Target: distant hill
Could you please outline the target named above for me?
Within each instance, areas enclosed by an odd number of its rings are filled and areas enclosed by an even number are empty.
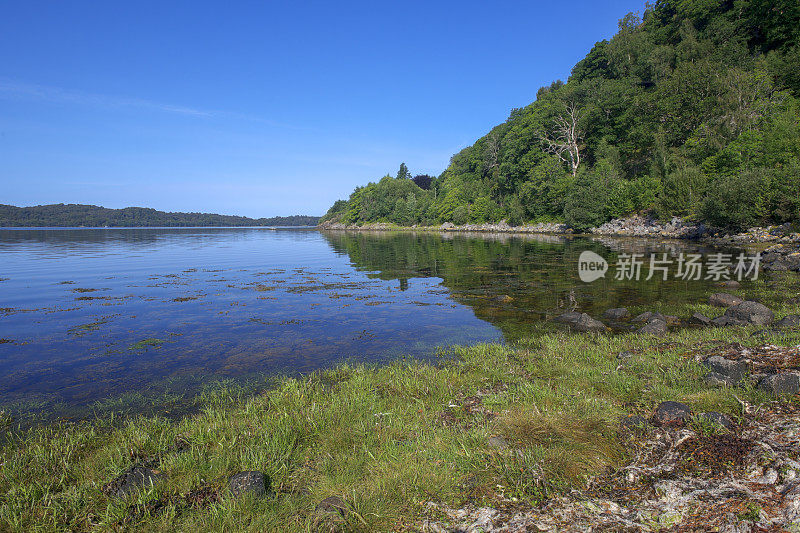
[[[19,207],[0,204],[0,227],[172,227],[211,226],[235,227],[248,226],[315,226],[321,217],[301,215],[253,219],[247,217],[202,213],[164,212],[149,208],[131,207],[120,209],[111,209],[92,205],[70,204],[57,204],[28,207]]]

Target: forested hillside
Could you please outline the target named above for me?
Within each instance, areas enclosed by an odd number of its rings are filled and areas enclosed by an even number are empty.
[[[395,178],[390,176],[355,190],[347,201],[338,201],[322,219],[351,224],[382,221],[405,225],[451,222],[458,224],[506,221],[514,225],[532,221],[563,220],[579,231],[633,212],[650,211],[661,217],[686,216],[733,228],[800,220],[800,3],[796,0],[659,0],[640,14],[627,14],[620,20],[618,33],[611,39],[598,42],[573,69],[567,82],[557,81],[538,90],[534,103],[512,111],[508,119],[469,147],[454,155],[441,176],[417,186],[404,164]]]
[[[0,227],[143,227],[236,226],[295,226],[316,225],[320,217],[298,215],[255,219],[244,217],[202,213],[170,213],[147,208],[132,207],[121,209],[110,209],[91,205],[69,204],[60,204],[44,205],[24,208],[0,204]]]

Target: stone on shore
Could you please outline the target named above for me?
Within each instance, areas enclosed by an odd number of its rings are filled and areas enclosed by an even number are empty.
[[[324,499],[316,506],[316,510],[329,513],[337,513],[344,517],[347,511],[346,503],[338,496],[331,496]]]
[[[653,416],[653,421],[655,425],[662,427],[682,427],[689,421],[692,415],[691,408],[687,405],[680,402],[670,401],[666,401],[658,405]]]
[[[711,319],[700,313],[695,313],[689,318],[688,322],[693,325],[708,326],[712,325]]]
[[[109,496],[119,498],[123,498],[142,489],[153,485],[161,479],[162,477],[158,471],[148,467],[142,466],[132,466],[116,478],[102,487],[102,492]]]
[[[717,327],[740,326],[747,326],[748,322],[730,317],[731,316],[722,315],[711,320],[711,325]]]
[[[601,322],[592,318],[587,313],[569,312],[555,318],[556,322],[564,323],[572,329],[582,332],[603,331],[607,331],[608,328]]]
[[[723,375],[730,379],[735,383],[737,383],[743,379],[748,370],[747,362],[731,360],[720,356],[712,356],[703,361],[703,365],[707,367],[711,372]]]
[[[759,389],[774,396],[789,395],[797,394],[800,390],[800,374],[792,372],[776,374],[769,375],[761,379],[758,385]]]
[[[741,303],[744,301],[741,297],[726,293],[713,293],[709,298],[708,304],[713,306],[720,307],[730,307]]]
[[[724,315],[731,319],[745,322],[751,324],[763,326],[770,325],[774,319],[774,313],[767,307],[760,303],[752,301],[744,301],[744,302],[734,305],[726,310]]]
[[[632,321],[639,323],[646,323],[654,319],[659,319],[667,322],[666,317],[660,313],[647,311],[636,316]]]
[[[629,316],[629,312],[627,308],[621,307],[623,308],[619,308],[607,309],[603,314],[603,318],[614,320],[621,320],[626,318]]]
[[[245,494],[251,494],[255,496],[263,496],[267,495],[270,484],[270,480],[264,473],[255,471],[246,471],[235,474],[231,477],[229,483],[229,490],[235,498]]]
[[[668,330],[666,321],[658,318],[654,318],[645,325],[638,330],[638,333],[643,334],[648,334],[662,336],[666,334]]]

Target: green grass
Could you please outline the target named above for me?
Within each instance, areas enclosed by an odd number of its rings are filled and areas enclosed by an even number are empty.
[[[363,531],[411,529],[426,512],[425,502],[492,504],[502,497],[533,503],[568,488],[583,485],[588,476],[623,463],[628,455],[627,441],[619,431],[619,417],[630,414],[648,415],[659,401],[676,400],[688,403],[696,412],[715,410],[736,418],[740,415],[739,399],[755,402],[766,400],[758,391],[711,389],[702,384],[703,369],[690,356],[700,343],[722,342],[799,344],[800,331],[781,338],[770,334],[751,336],[758,328],[678,329],[663,339],[632,334],[612,335],[544,333],[508,346],[491,344],[455,349],[437,365],[403,361],[378,367],[346,365],[298,379],[281,379],[274,388],[254,397],[224,387],[204,395],[199,413],[176,420],[153,416],[53,424],[9,434],[0,454],[0,531],[83,531],[133,528],[150,531]],[[131,465],[146,460],[156,460],[163,481],[123,501],[105,497],[100,488]],[[275,499],[232,499],[225,491],[228,476],[243,470],[261,470],[270,476]],[[799,308],[785,303],[787,284],[772,287],[762,282],[747,291],[773,306],[780,317]],[[343,520],[315,511],[316,503],[335,494],[349,505]],[[222,500],[191,508],[183,497],[196,488],[220,493]],[[722,312],[699,305],[651,310],[688,316],[696,310],[714,316]],[[487,443],[491,436],[503,436],[511,449],[497,449]],[[633,359],[621,367],[618,352],[634,351]]]

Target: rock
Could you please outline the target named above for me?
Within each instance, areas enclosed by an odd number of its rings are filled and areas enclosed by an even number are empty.
[[[776,328],[789,328],[796,327],[800,326],[800,315],[788,315],[773,325]]]
[[[740,326],[745,326],[749,324],[746,321],[735,319],[729,316],[723,315],[724,316],[717,317],[711,320],[711,325],[715,327]]]
[[[324,499],[316,506],[316,510],[329,513],[337,513],[344,517],[347,511],[347,507],[344,501],[339,496],[331,496]]]
[[[708,368],[712,372],[720,374],[729,378],[735,383],[741,381],[744,377],[748,370],[748,364],[744,361],[738,361],[730,360],[720,356],[711,356],[701,363]]]
[[[709,305],[720,307],[728,307],[742,303],[744,300],[737,296],[726,293],[715,293],[710,296],[708,301]]]
[[[621,320],[626,318],[629,316],[629,312],[627,308],[621,307],[623,308],[615,308],[606,310],[603,314],[603,318],[614,320]]]
[[[730,387],[734,387],[738,384],[729,377],[715,372],[708,372],[703,378],[704,383],[710,386],[715,387],[721,388]]]
[[[733,421],[726,415],[716,412],[703,412],[698,415],[697,419],[702,424],[721,426],[723,428],[728,429],[732,429],[734,425]]]
[[[661,336],[667,334],[667,322],[660,319],[656,318],[651,320],[644,326],[638,330],[638,333],[643,334],[649,334]]]
[[[779,477],[777,471],[774,469],[770,468],[762,475],[753,480],[754,483],[773,485],[778,481]]]
[[[772,311],[762,304],[752,301],[744,301],[744,302],[734,305],[726,310],[724,315],[732,319],[746,322],[752,324],[763,326],[771,324],[774,319],[774,315]]]
[[[661,313],[657,313],[647,311],[636,316],[633,320],[633,322],[642,323],[646,323],[654,319],[658,319],[662,320],[666,323],[666,318]]]
[[[572,329],[583,332],[598,331],[606,331],[607,329],[603,323],[594,319],[585,313],[569,312],[555,318],[555,321],[566,324]]]
[[[235,474],[231,477],[229,483],[229,489],[235,498],[245,494],[251,494],[255,496],[263,496],[267,495],[270,484],[270,480],[264,473],[255,471],[246,471]]]
[[[733,280],[728,280],[720,283],[719,286],[725,288],[733,289],[737,289],[741,287],[741,283],[739,281]]]
[[[513,302],[513,297],[512,297],[508,295],[500,295],[495,298],[495,302],[496,301],[500,303],[508,303]]]
[[[666,401],[658,405],[653,416],[653,421],[655,425],[662,427],[680,427],[685,425],[691,417],[692,412],[689,406],[680,402],[670,401]]]
[[[689,319],[689,323],[695,325],[708,326],[712,325],[711,319],[700,313],[694,313]]]
[[[759,389],[775,396],[786,395],[793,395],[800,392],[800,374],[792,372],[776,374],[769,375],[760,380],[758,384]]]
[[[639,415],[632,415],[621,418],[620,424],[621,429],[629,431],[640,431],[646,429],[648,425],[647,419]]]
[[[144,466],[133,466],[116,478],[102,487],[102,492],[109,496],[119,498],[123,498],[146,487],[151,486],[158,482],[162,477],[158,471]]]

